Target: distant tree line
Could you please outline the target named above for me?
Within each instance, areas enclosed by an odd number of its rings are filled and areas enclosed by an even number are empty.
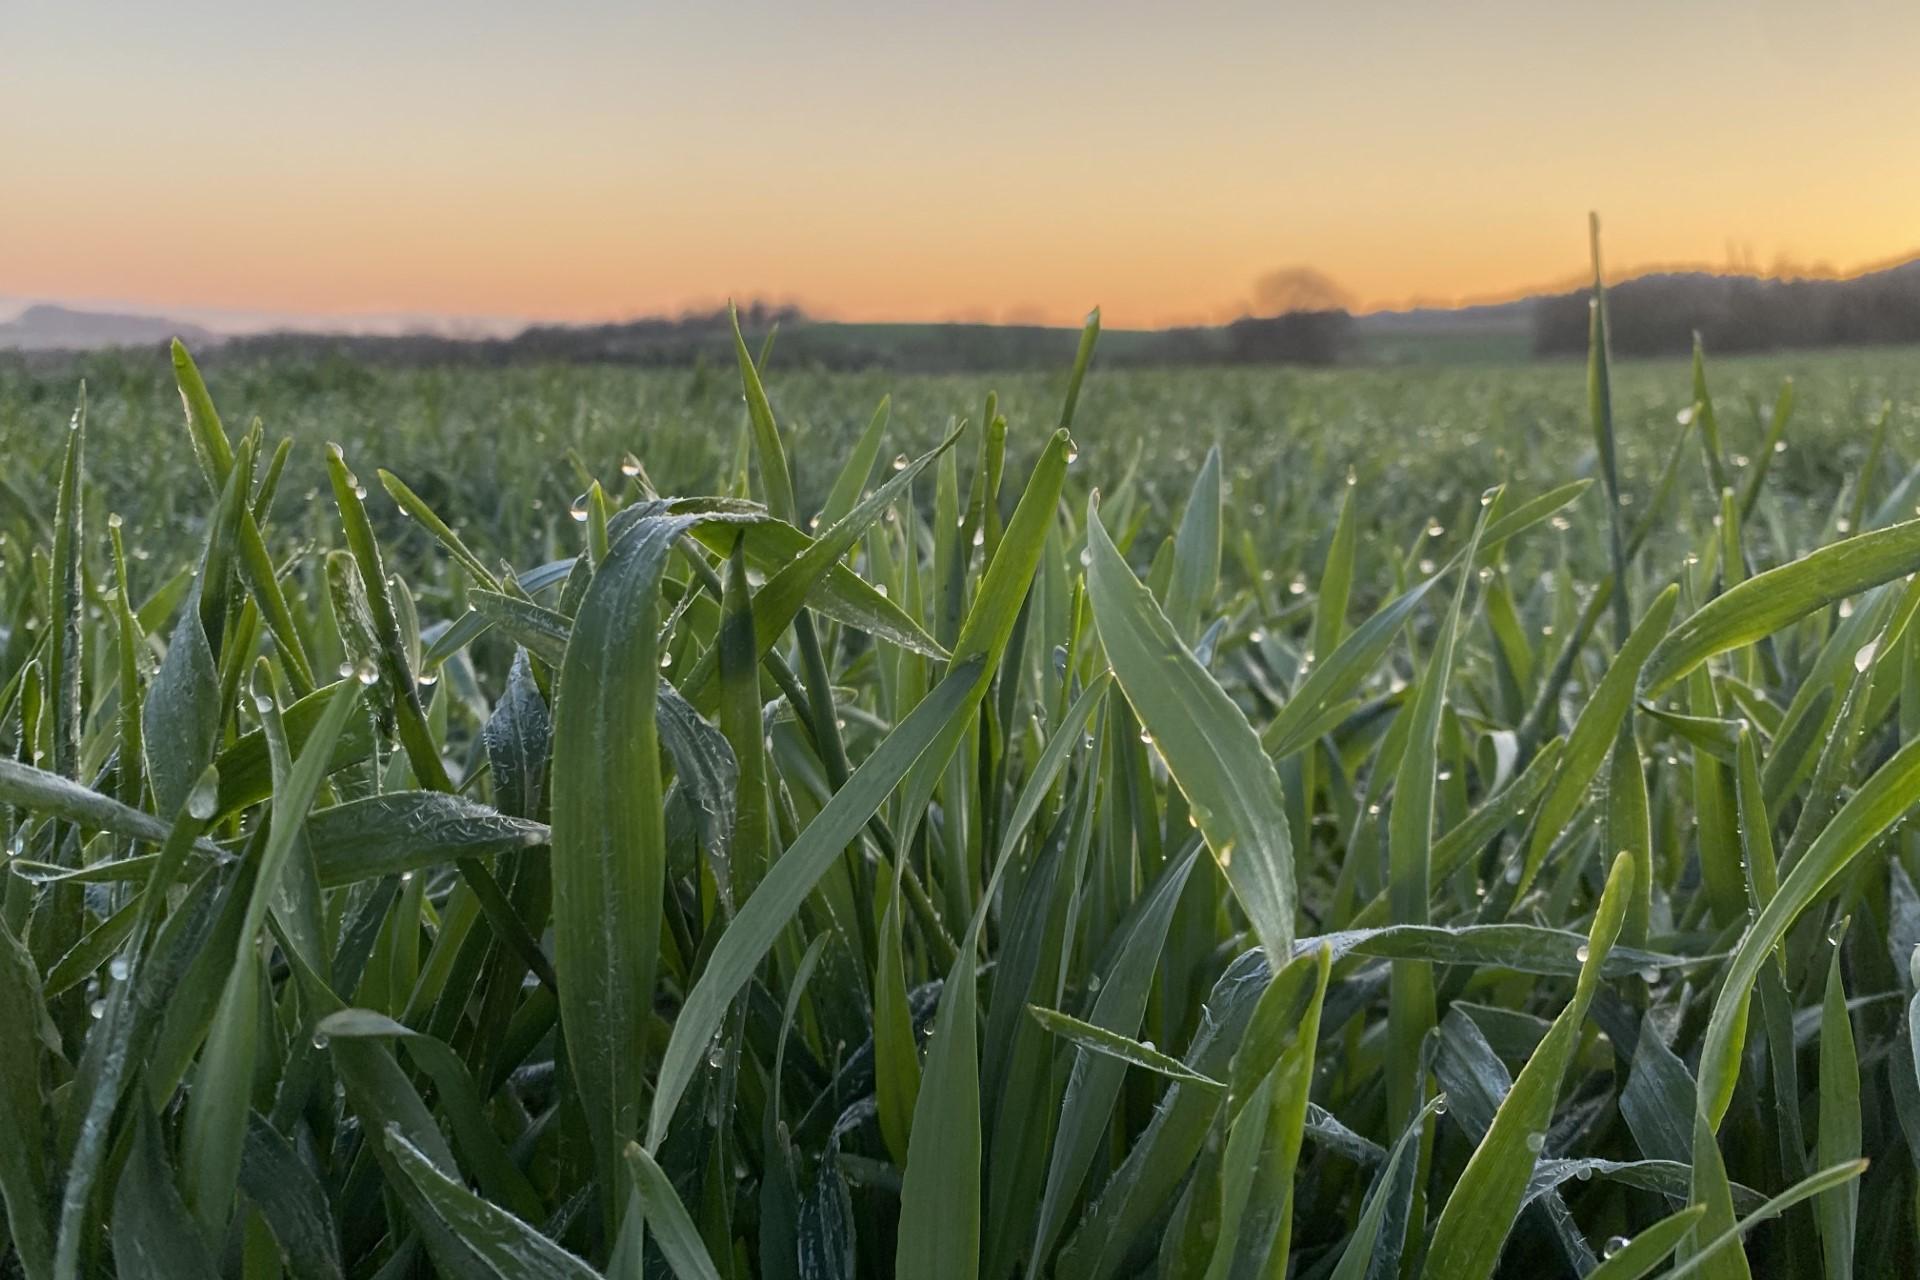
[[[651,368],[733,364],[733,338],[725,310],[587,326],[536,326],[507,338],[474,339],[429,335],[380,336],[274,333],[230,339],[212,358],[220,361],[283,357],[395,365],[497,366],[532,363],[624,364]],[[955,373],[1068,367],[1078,344],[1078,330],[1064,327],[967,323],[871,324],[817,322],[794,307],[756,304],[740,309],[741,326],[753,344],[778,325],[777,358],[781,364],[840,370],[884,369],[902,372]],[[1353,319],[1346,309],[1318,309],[1245,317],[1224,325],[1113,333],[1100,346],[1105,366],[1276,365],[1332,365],[1348,358],[1353,348]]]
[[[1608,288],[1607,297],[1611,349],[1624,356],[1685,355],[1697,331],[1708,350],[1715,353],[1755,352],[1781,349],[1920,342],[1920,261],[1848,280],[1812,279],[1774,280],[1693,273],[1646,276]],[[1538,299],[1533,306],[1533,350],[1539,356],[1583,354],[1589,343],[1589,293],[1585,290]]]

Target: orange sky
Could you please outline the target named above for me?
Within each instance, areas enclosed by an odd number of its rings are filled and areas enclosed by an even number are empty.
[[[0,298],[128,305],[215,318],[374,315],[602,319],[758,295],[847,318],[1036,317],[1070,322],[1096,302],[1118,327],[1230,315],[1266,270],[1311,262],[1368,306],[1505,294],[1581,270],[1587,209],[1602,210],[1609,263],[1727,263],[1730,249],[1850,268],[1920,249],[1920,4],[1859,0],[1809,6],[1710,3],[1226,5],[1018,4],[718,4],[688,13],[609,3],[385,6],[350,0],[301,11],[209,0],[140,7],[85,0],[13,0],[0,8]]]

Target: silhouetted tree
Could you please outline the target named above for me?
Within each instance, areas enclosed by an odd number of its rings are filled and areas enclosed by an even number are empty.
[[[1353,308],[1350,295],[1330,277],[1315,268],[1296,265],[1281,268],[1268,273],[1254,283],[1251,313],[1260,316],[1274,316],[1294,312],[1318,312],[1349,311]]]

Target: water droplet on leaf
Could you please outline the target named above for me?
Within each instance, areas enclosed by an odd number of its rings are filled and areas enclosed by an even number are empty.
[[[217,806],[218,792],[218,771],[210,765],[200,776],[189,793],[186,804],[189,815],[199,821],[205,821],[213,817]]]

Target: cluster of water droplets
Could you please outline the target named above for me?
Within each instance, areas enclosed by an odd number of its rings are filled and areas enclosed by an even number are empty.
[[[356,662],[350,659],[342,661],[338,668],[338,674],[342,679],[355,678],[364,686],[371,686],[378,681],[378,670],[371,657],[363,657]]]

